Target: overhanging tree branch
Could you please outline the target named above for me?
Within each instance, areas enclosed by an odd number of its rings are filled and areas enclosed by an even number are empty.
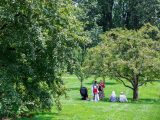
[[[129,88],[133,90],[134,89],[130,86],[126,85],[124,81],[119,78],[118,78],[123,84],[124,86]]]
[[[126,77],[122,75],[117,71],[115,72],[119,75],[117,77],[119,78],[120,77],[125,79],[131,83],[133,85],[134,85],[133,81]]]
[[[138,85],[138,87],[139,87],[148,82],[160,82],[160,80],[147,80]]]

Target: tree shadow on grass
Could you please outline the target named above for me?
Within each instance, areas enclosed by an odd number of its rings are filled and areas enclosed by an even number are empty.
[[[119,84],[121,83],[115,82],[105,82],[105,85],[114,85]],[[91,85],[94,83],[90,82],[88,83],[86,83],[84,84]],[[99,82],[98,81],[98,83],[99,83]]]
[[[127,98],[128,100],[129,101],[125,103],[132,104],[159,104],[160,106],[160,99],[152,99],[146,98],[140,99],[137,101],[133,101],[133,99],[131,98]],[[105,99],[101,100],[103,102],[110,102],[109,98],[103,98]],[[117,103],[121,103],[119,102],[114,102]]]
[[[156,99],[144,98],[140,99],[137,101],[133,101],[132,98],[128,98],[129,103],[136,104],[159,104],[160,106],[160,99]]]
[[[32,119],[25,119],[28,120],[49,120],[53,119],[54,120],[56,118],[53,116],[47,116],[43,117],[45,116],[41,117],[43,116],[37,116],[39,117],[35,117]]]
[[[75,98],[74,100],[79,101],[84,101],[86,100],[82,100],[81,95],[79,98]]]
[[[50,120],[56,118],[56,116],[60,115],[58,113],[48,112],[44,112],[42,113],[36,113],[36,115],[31,117],[23,117],[20,119],[17,120]]]
[[[68,88],[69,91],[76,90],[78,90],[79,92],[80,88],[79,87],[76,87],[72,88]]]

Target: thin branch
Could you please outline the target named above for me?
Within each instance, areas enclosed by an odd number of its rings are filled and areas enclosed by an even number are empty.
[[[121,77],[127,80],[131,80],[127,77],[122,75],[117,71],[115,72]]]
[[[133,81],[126,77],[122,75],[117,71],[116,71],[119,77],[123,78],[127,80],[133,85],[134,85]]]
[[[139,87],[148,82],[160,82],[160,80],[147,80],[138,85],[138,87]]]
[[[118,78],[123,84],[124,86],[129,88],[133,90],[134,89],[130,86],[126,85],[124,81],[119,78]]]

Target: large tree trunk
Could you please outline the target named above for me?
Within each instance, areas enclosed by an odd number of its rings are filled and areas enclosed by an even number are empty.
[[[134,87],[133,92],[133,100],[136,101],[138,100],[138,85]]]
[[[102,1],[98,1],[99,5],[101,8],[100,7],[101,11],[101,15],[102,15],[101,19],[99,23],[100,26],[102,26],[104,32],[107,30],[111,29],[113,26],[113,21],[112,17],[113,19],[112,13],[113,15],[113,8],[114,0],[110,0],[106,1],[107,0],[100,0]]]
[[[134,76],[134,80],[133,93],[133,100],[136,101],[138,100],[138,76],[136,75]]]

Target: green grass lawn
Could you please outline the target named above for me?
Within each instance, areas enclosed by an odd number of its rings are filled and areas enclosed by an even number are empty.
[[[160,83],[155,83],[144,86],[139,89],[139,97],[140,101],[136,102],[131,101],[132,95],[132,91],[129,89],[125,87],[120,83],[114,80],[110,80],[108,79],[106,80],[105,97],[106,97],[104,101],[97,102],[87,101],[82,101],[81,98],[79,91],[80,83],[75,76],[71,76],[67,75],[64,77],[64,81],[69,91],[67,92],[69,97],[66,100],[63,96],[61,101],[63,106],[63,110],[61,112],[57,112],[55,108],[53,108],[51,113],[40,113],[36,114],[33,118],[24,118],[19,120],[160,120]],[[129,101],[128,103],[114,103],[108,102],[108,99],[113,89],[114,91],[115,89],[117,96],[122,91],[124,91]],[[84,81],[84,86],[88,87],[89,93],[89,97],[92,98],[91,93],[91,87],[93,80],[92,78],[91,78]]]

